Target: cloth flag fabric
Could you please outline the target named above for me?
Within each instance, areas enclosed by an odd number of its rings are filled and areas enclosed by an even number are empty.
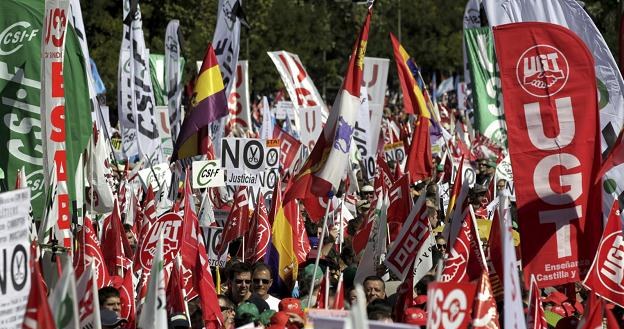
[[[163,237],[160,235],[157,245],[150,273],[150,277],[148,285],[147,295],[139,317],[138,327],[144,329],[148,328],[163,329],[168,328],[168,321],[166,306],[166,278],[164,270]]]
[[[31,273],[31,289],[29,295],[23,322],[22,329],[56,329],[56,324],[47,297],[47,290],[41,273],[40,266],[37,255],[37,248],[34,242],[31,246],[30,269]]]
[[[106,147],[106,141],[103,133],[101,129],[95,129],[91,139],[89,156],[87,160],[87,177],[89,181],[90,189],[87,193],[87,199],[91,205],[89,209],[101,214],[110,212],[113,208],[113,202],[114,196],[107,177],[112,177],[111,164]]]
[[[221,254],[230,242],[240,237],[243,237],[250,227],[249,204],[247,188],[246,186],[240,186],[234,196],[234,203],[232,209],[227,218],[219,244],[218,250]]]
[[[368,37],[368,33],[372,11],[369,10],[350,57],[346,75],[326,124],[307,160],[294,179],[292,187],[285,195],[284,202],[287,203],[294,198],[303,199],[314,196],[327,197],[331,191],[337,191],[341,181],[345,175],[349,160],[352,137],[360,101],[360,88],[363,72],[363,64]]]
[[[600,166],[600,138],[597,88],[592,55],[581,39],[568,29],[549,23],[530,22],[510,24],[493,28],[498,62],[501,68],[501,82],[505,97],[505,117],[507,121],[509,147],[514,179],[519,221],[520,236],[530,236],[532,243],[521,243],[525,279],[533,273],[541,286],[552,286],[581,280],[580,274],[587,271],[600,240],[600,219],[602,215],[601,187],[594,183]]]
[[[115,200],[114,209],[111,215],[106,218],[103,227],[101,247],[104,260],[108,269],[110,275],[121,275],[130,266],[131,262],[127,257],[125,249],[130,247],[122,228],[121,218],[117,201]]]
[[[78,247],[74,255],[74,261],[75,273],[77,277],[81,277],[82,274],[93,265],[94,267],[93,273],[98,289],[107,286],[110,280],[108,270],[98,241],[91,221],[88,217],[84,219],[84,224],[78,232]]]
[[[245,235],[246,239],[245,248],[245,260],[248,260],[254,264],[264,258],[269,244],[271,227],[268,220],[268,213],[263,196],[259,195],[258,202],[251,220],[250,226]]]
[[[272,269],[272,273],[277,275],[271,290],[275,292],[283,292],[290,293],[292,287],[295,281],[298,277],[298,264],[297,255],[295,251],[294,242],[296,238],[293,233],[293,226],[286,216],[285,211],[285,206],[282,202],[282,196],[279,188],[275,188],[273,198],[270,214],[272,220],[271,241],[264,260]],[[279,180],[276,186],[280,186]]]
[[[529,298],[529,306],[527,314],[528,318],[528,329],[549,329],[547,322],[545,318],[544,311],[541,300],[541,293],[536,281],[535,276],[531,275],[531,282]]]
[[[227,115],[227,103],[224,89],[224,85],[219,67],[213,46],[209,45],[206,53],[198,76],[194,86],[193,94],[191,100],[191,111],[187,113],[177,138],[172,157],[172,161],[196,155],[203,151],[202,143],[202,138],[207,138],[207,136],[201,136],[202,130],[205,131],[209,124],[214,121]]]
[[[79,318],[79,328],[101,329],[100,312],[100,308],[98,294],[98,289],[95,274],[94,265],[90,264],[80,276],[76,284]]]
[[[177,261],[173,261],[171,272],[167,285],[166,297],[167,301],[167,310],[168,314],[176,314],[183,313],[188,316],[186,310],[187,308],[185,299],[185,295],[183,292],[183,284],[181,270],[180,266]]]
[[[441,281],[448,282],[466,283],[478,279],[483,272],[487,273],[487,269],[484,256],[475,222],[468,211],[464,211],[465,215],[459,233],[451,247],[448,251],[448,257],[445,261],[444,268]]]
[[[172,142],[175,144],[180,128],[182,118],[181,107],[181,99],[183,87],[181,83],[182,76],[180,64],[181,48],[179,24],[179,20],[172,20],[167,24],[165,39],[165,52],[164,63],[165,69],[164,86],[167,93],[167,102]]]
[[[484,272],[481,276],[480,281],[477,287],[477,291],[474,302],[472,326],[476,329],[496,329],[500,327],[496,301],[494,297],[492,287],[490,283],[488,274]]]
[[[429,137],[429,120],[423,114],[417,119],[415,129],[414,129],[410,145],[405,170],[410,176],[410,183],[414,183],[423,180],[432,176],[433,165],[432,160],[431,145]],[[397,164],[396,169],[401,167]]]
[[[619,252],[624,246],[624,235],[622,232],[622,219],[618,201],[614,202],[605,227],[603,231],[601,240],[596,255],[588,273],[583,282],[586,287],[603,298],[624,307],[624,284],[622,278],[624,278],[624,269],[622,266],[622,260],[618,258]]]
[[[344,289],[343,272],[341,272],[339,278],[337,285],[335,294],[334,301],[333,309],[338,310],[343,310],[345,306],[344,297]]]
[[[79,318],[77,293],[75,276],[71,262],[68,257],[57,258],[57,262],[63,260],[63,271],[48,299],[49,305],[55,321],[57,329],[63,329],[67,328],[78,329],[80,320]]]
[[[404,107],[406,113],[411,114],[417,114],[428,119],[432,117],[427,106],[422,90],[418,85],[415,78],[415,73],[417,69],[416,65],[409,55],[394,35],[395,34],[390,33],[390,37],[392,42],[395,60],[397,65],[397,69],[403,95]]]

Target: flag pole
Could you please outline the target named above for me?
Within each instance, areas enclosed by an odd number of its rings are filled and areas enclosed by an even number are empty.
[[[308,302],[307,304],[309,309],[311,307],[314,283],[315,281],[315,275],[318,268],[324,240],[324,237],[326,233],[326,228],[328,215],[330,207],[330,204],[332,200],[334,194],[333,190],[328,193],[328,201],[326,207],[325,213],[322,226],[322,233],[319,242],[318,248],[318,252],[316,256],[314,268],[311,281],[309,294],[308,298]]]

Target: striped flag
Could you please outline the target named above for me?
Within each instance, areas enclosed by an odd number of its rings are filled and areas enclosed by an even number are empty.
[[[201,131],[207,133],[206,129],[211,122],[223,117],[228,114],[227,104],[222,77],[213,47],[209,44],[208,49],[205,55],[199,74],[195,83],[191,101],[191,111],[185,116],[172,156],[172,161],[204,153],[202,149],[208,136]]]
[[[418,85],[415,78],[417,70],[417,66],[403,47],[392,33],[390,33],[391,40],[393,45],[394,55],[397,66],[397,69],[403,95],[404,107],[406,113],[413,114],[418,114],[426,118],[431,118],[431,115],[427,106],[422,90]]]

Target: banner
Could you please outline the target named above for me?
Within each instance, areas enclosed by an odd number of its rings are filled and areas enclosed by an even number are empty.
[[[168,265],[177,256],[182,245],[182,238],[183,232],[182,227],[183,223],[183,219],[177,214],[170,212],[161,216],[150,228],[147,232],[144,240],[137,247],[138,257],[138,263],[134,269],[141,268],[144,274],[148,273],[152,268],[152,263],[156,249],[156,245],[162,236],[164,247],[162,251],[164,255],[164,266]]]
[[[600,230],[588,229],[600,224],[600,193],[590,193],[600,162],[597,100],[594,69],[591,55],[583,42],[570,31],[562,27],[545,23],[516,23],[494,28],[496,51],[501,69],[502,86],[505,93],[505,113],[508,126],[510,156],[516,184],[516,196],[518,207],[520,237],[530,237],[531,243],[521,243],[525,277],[528,283],[529,275],[534,274],[540,286],[553,286],[580,280],[589,267],[600,237]]]
[[[280,75],[291,100],[295,105],[296,108],[311,107],[321,106],[321,112],[324,116],[328,111],[326,105],[314,84],[311,78],[306,71],[297,55],[286,51],[267,52],[267,53],[275,65]]]
[[[486,10],[491,25],[513,22],[534,21],[554,23],[568,28],[581,38],[589,49],[593,57],[599,98],[600,137],[602,157],[606,156],[615,143],[617,137],[624,125],[624,81],[617,64],[610,50],[600,32],[580,3],[574,0],[561,0],[556,2],[545,0],[534,1],[502,0],[486,2]],[[602,206],[603,214],[608,214],[614,199],[624,200],[624,167],[620,166],[609,172],[603,180]],[[620,201],[620,206],[624,207],[624,202]]]
[[[42,41],[41,72],[42,83],[41,88],[40,106],[42,118],[41,132],[42,136],[43,168],[45,188],[49,196],[55,193],[51,202],[57,204],[58,213],[48,215],[49,220],[48,227],[55,226],[55,236],[66,247],[71,247],[71,215],[69,205],[67,165],[65,123],[65,92],[64,88],[63,65],[65,38],[67,30],[67,17],[69,13],[69,1],[47,0],[45,4],[45,11],[44,28],[46,32]],[[57,191],[50,191],[51,181],[56,181]]]
[[[436,329],[468,328],[468,324],[471,320],[472,307],[476,289],[476,285],[465,283],[461,284],[455,283],[432,282],[427,285],[427,328]]]
[[[234,87],[233,80],[238,61],[240,45],[240,34],[242,11],[242,0],[219,0],[217,23],[212,43],[220,68],[224,86],[225,94],[229,95]]]
[[[3,284],[0,290],[0,323],[3,328],[21,328],[31,286],[30,261],[30,244],[29,235],[30,230],[29,209],[28,205],[30,198],[30,192],[27,188],[0,194],[0,250],[5,251],[1,254],[3,267],[2,280]]]
[[[481,0],[468,0],[465,7],[463,19],[463,27],[464,35],[467,29],[479,27],[481,26],[481,19],[480,10]],[[470,68],[468,62],[466,51],[465,35],[462,44],[463,59],[464,73],[464,81],[465,85],[471,85],[471,79]],[[460,99],[458,96],[458,105],[461,110],[465,110],[465,105],[462,109]],[[434,103],[436,97],[435,88],[438,86],[434,86],[434,92],[432,96],[434,97]]]
[[[161,163],[138,171],[138,175],[143,185],[144,191],[148,191],[146,190],[150,183],[155,193],[171,182],[172,173],[168,163]],[[146,166],[150,166],[147,163]]]
[[[219,160],[209,160],[205,161],[194,161],[192,164],[192,187],[195,189],[213,187],[225,186],[224,177],[224,170],[220,167],[221,161]]]
[[[223,227],[215,227],[210,226],[206,227],[201,228],[203,232],[205,246],[206,246],[208,257],[208,261],[210,266],[217,266],[221,268],[225,268],[226,266],[227,258],[229,254],[229,244],[225,246],[224,252],[220,255],[217,248],[218,247],[222,236],[223,231]],[[252,241],[247,243],[253,243]]]
[[[160,148],[160,141],[154,115],[156,105],[150,76],[148,51],[146,48],[142,28],[142,22],[139,4],[135,8],[131,8],[130,0],[123,0],[124,34],[120,51],[119,74],[119,85],[118,106],[124,153],[129,160],[134,162],[139,158],[150,158],[152,163],[159,163],[163,160]]]
[[[164,85],[165,61],[164,55],[158,54],[148,53],[149,61],[150,78],[152,82],[153,93],[156,106],[166,106],[167,104],[166,94],[164,89]]]
[[[491,30],[488,26],[481,28],[472,28],[464,30],[464,36],[467,55],[471,76],[472,84],[471,84],[475,123],[474,127],[480,131],[482,135],[487,137],[501,145],[506,145],[507,138],[503,113],[503,98],[499,75],[499,69],[494,50],[494,44]]]
[[[221,167],[226,169],[226,183],[229,185],[244,185],[249,186],[258,183],[257,173],[261,173],[269,169],[278,168],[280,156],[279,140],[266,140],[243,138],[222,138]]]
[[[155,106],[155,119],[156,125],[158,129],[159,137],[161,145],[162,155],[164,156],[164,160],[168,160],[173,153],[173,148],[174,146],[171,133],[170,123],[168,117],[168,106]]]
[[[236,74],[234,77],[234,85],[231,92],[227,97],[229,115],[227,125],[231,131],[238,129],[249,131],[252,131],[250,104],[250,95],[248,61],[246,60],[242,60],[238,62],[236,69]]]
[[[387,81],[390,60],[387,58],[381,58],[365,57],[364,59],[362,83],[362,87],[366,87],[370,111],[383,111]]]
[[[321,107],[317,106],[313,107],[304,107],[299,109],[297,113],[299,118],[300,128],[300,140],[303,145],[308,148],[309,152],[313,149],[316,142],[322,130],[323,126],[322,120]]]
[[[179,20],[171,20],[167,25],[165,38],[164,77],[164,87],[167,95],[168,115],[168,119],[171,129],[172,146],[174,145],[180,129],[182,121],[181,104],[181,99],[183,86],[181,85],[183,61],[181,61],[181,46],[179,38]]]

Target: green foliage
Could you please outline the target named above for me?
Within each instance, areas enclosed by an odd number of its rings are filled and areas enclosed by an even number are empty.
[[[328,103],[332,104],[335,93],[340,86],[350,51],[366,12],[366,6],[353,3],[349,0],[243,0],[243,6],[251,29],[242,29],[239,59],[250,59],[251,88],[254,94],[265,95],[282,87],[279,76],[266,51],[286,50],[298,54],[317,87]],[[462,19],[465,1],[451,0],[376,0],[366,56],[392,58],[388,82],[391,89],[398,90],[398,85],[389,36],[390,31],[401,38],[402,44],[425,72],[437,71],[446,74],[462,70]],[[214,32],[218,0],[141,0],[140,4],[142,12],[144,33],[147,45],[152,53],[163,53],[165,28],[169,20],[179,18],[183,36],[183,55],[187,60],[184,78],[189,79],[196,68],[195,61],[201,60]],[[121,1],[93,0],[81,2],[91,54],[108,89],[108,102],[112,109],[116,109],[116,85],[119,50],[122,36],[122,14]],[[604,35],[611,50],[616,50],[619,10],[619,0],[586,0],[586,8]]]

